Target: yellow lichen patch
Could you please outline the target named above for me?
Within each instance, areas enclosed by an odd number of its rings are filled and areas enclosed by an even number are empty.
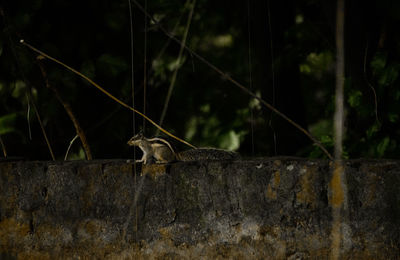
[[[273,184],[274,182],[274,187],[277,188],[279,186],[280,182],[280,173],[281,172],[277,171],[274,173]]]
[[[368,177],[366,181],[366,185],[369,189],[365,189],[365,195],[363,198],[363,207],[372,207],[376,203],[377,195],[378,194],[379,194],[378,188],[381,182],[381,177],[373,172],[368,172]]]
[[[342,180],[344,172],[344,168],[342,164],[338,163],[334,163],[334,169],[332,178],[329,185],[331,190],[331,196],[330,200],[331,204],[334,208],[339,208],[343,205],[344,199],[344,193],[343,180]]]
[[[158,232],[159,232],[162,238],[163,239],[167,239],[167,240],[171,239],[170,229],[166,227],[162,227],[164,228],[159,228]]]
[[[13,165],[12,163],[1,163],[0,166],[0,172],[8,173],[12,173]],[[15,179],[15,175],[11,174],[7,174],[6,176],[7,176],[8,181],[10,181],[10,182],[14,180]]]
[[[17,258],[17,259],[32,260],[41,260],[54,259],[54,257],[51,257],[49,253],[48,252],[29,250],[30,251],[20,252],[18,253]]]
[[[240,234],[242,231],[242,223],[239,223],[233,227],[234,230],[236,234]]]
[[[121,174],[130,174],[132,171],[132,164],[123,164],[119,165],[107,165],[104,167],[103,174],[105,176],[107,176],[107,174],[117,176]]]
[[[35,238],[39,246],[45,248],[55,248],[67,245],[71,245],[73,241],[72,231],[68,229],[61,225],[52,225],[48,223],[49,224],[44,224],[38,225],[35,231]],[[56,243],[54,242],[57,241]]]
[[[304,168],[300,171],[305,173],[300,178],[299,186],[300,184],[301,189],[300,191],[296,193],[296,198],[297,202],[311,205],[312,207],[316,207],[317,199],[317,195],[314,186],[314,184],[317,172],[317,168],[315,167],[308,167],[304,166]]]
[[[96,180],[92,178],[91,178],[87,180],[87,181],[80,199],[84,207],[83,210],[89,212],[90,209],[93,205],[94,197],[96,193],[98,188],[98,184],[96,184]]]
[[[92,246],[104,245],[104,235],[107,234],[107,229],[106,231],[107,226],[105,222],[101,220],[95,219],[88,219],[79,223],[77,232],[78,236],[79,239],[86,244]]]
[[[157,180],[157,178],[165,174],[167,169],[166,170],[167,166],[166,164],[151,164],[147,165],[143,165],[142,168],[142,176],[145,175],[149,175],[153,180]]]
[[[277,193],[276,189],[279,187],[280,181],[280,172],[278,171],[276,171],[272,177],[270,181],[270,182],[267,187],[267,191],[265,192],[265,196],[269,199],[276,200],[277,198]]]
[[[84,225],[84,230],[91,236],[95,236],[102,232],[103,226],[101,222],[102,221],[96,220],[88,220]]]
[[[268,185],[267,190],[265,195],[268,199],[275,200],[276,200],[277,196],[277,192],[272,189],[270,185]]]
[[[172,238],[171,229],[168,227],[162,227],[164,228],[159,228],[159,230],[158,230],[161,236],[160,242],[165,243],[165,245],[171,247],[171,248],[174,247]]]
[[[275,164],[273,165],[277,167],[281,166],[281,161],[279,160],[274,160],[273,164]]]
[[[7,245],[12,241],[22,241],[29,233],[29,227],[28,223],[21,223],[17,222],[14,218],[6,218],[8,219],[3,219],[0,223],[0,244],[3,245]]]

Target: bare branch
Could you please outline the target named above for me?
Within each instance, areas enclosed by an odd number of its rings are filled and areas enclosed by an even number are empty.
[[[172,134],[161,127],[148,117],[144,114],[123,102],[114,96],[104,89],[99,85],[89,78],[75,69],[54,58],[43,52],[34,47],[23,40],[20,40],[20,43],[41,55],[66,68],[72,72],[76,74],[87,81],[110,98],[124,107],[138,114],[144,118],[164,133],[173,138],[193,148],[197,148],[196,147]]]
[[[41,60],[45,58],[41,56],[38,56],[37,58],[39,66],[41,70],[41,72],[45,81],[46,87],[52,90],[58,100],[63,106],[74,126],[77,134],[79,136],[86,154],[86,156],[88,160],[92,160],[92,156],[89,144],[88,144],[85,133],[81,127],[79,122],[73,112],[69,103],[64,100],[63,99],[60,94],[57,88],[50,84],[48,80],[46,70],[45,71],[44,66],[41,62]]]
[[[7,158],[7,153],[6,148],[2,139],[0,135],[0,142],[2,149],[4,157]]]
[[[196,0],[193,0],[192,6],[189,13],[186,26],[182,40],[181,48],[180,48],[177,60],[176,59],[177,66],[174,72],[173,73],[168,91],[165,101],[161,116],[160,118],[159,125],[162,126],[166,113],[172,93],[172,92],[174,88],[177,75],[180,65],[183,53],[185,49],[186,42],[188,33],[190,26],[196,2]],[[158,135],[158,130],[157,133]]]

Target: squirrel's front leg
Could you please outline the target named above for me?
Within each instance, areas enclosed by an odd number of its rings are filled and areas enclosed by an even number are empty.
[[[139,163],[144,162],[144,158],[143,157],[139,160],[140,159],[134,161],[137,163]]]
[[[148,153],[144,151],[143,150],[143,154],[141,159],[140,160],[136,160],[136,164],[137,163],[143,162],[143,164],[147,164],[147,161],[149,157],[150,157],[152,156]]]

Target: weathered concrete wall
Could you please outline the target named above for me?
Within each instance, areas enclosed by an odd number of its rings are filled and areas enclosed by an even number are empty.
[[[104,258],[215,259],[231,258],[294,259],[316,258],[325,259],[330,253],[331,212],[329,183],[331,172],[329,162],[291,158],[269,158],[238,161],[189,162],[160,166],[137,167],[136,174],[132,164],[122,160],[66,162],[0,162],[0,258],[35,258],[42,259],[90,257]],[[347,221],[341,224],[346,238],[342,243],[343,257],[351,259],[397,259],[400,255],[400,161],[368,161],[358,160],[345,163],[349,197]],[[138,176],[143,171],[148,175]]]

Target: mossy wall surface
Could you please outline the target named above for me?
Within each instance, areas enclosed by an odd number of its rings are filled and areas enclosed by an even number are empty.
[[[6,161],[0,162],[0,258],[43,259],[91,257],[104,258],[214,259],[235,258],[290,259],[325,258],[330,255],[332,222],[331,197],[332,181],[332,164],[327,161],[292,158],[262,158],[249,160],[182,162],[165,165],[136,166],[123,160],[58,162],[38,162]],[[400,161],[377,160],[373,161],[355,160],[346,162],[345,168],[348,196],[344,217],[340,227],[343,237],[341,247],[343,259],[397,259],[400,255]]]

